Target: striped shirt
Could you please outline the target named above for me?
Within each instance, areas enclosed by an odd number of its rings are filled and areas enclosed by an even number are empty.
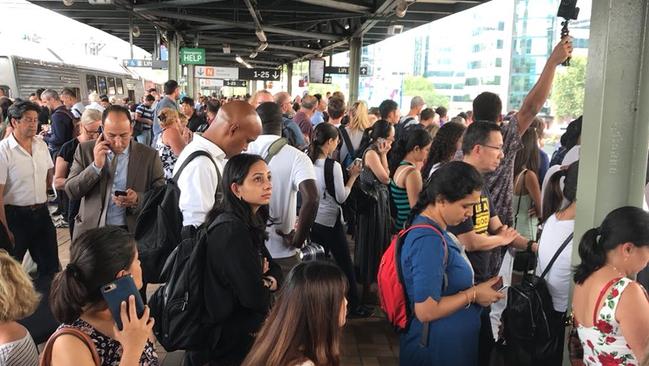
[[[396,173],[395,175],[395,179],[391,179],[389,185],[390,194],[391,198],[393,204],[396,209],[396,213],[393,213],[393,217],[395,217],[395,225],[397,230],[402,229],[404,224],[407,219],[411,209],[408,197],[406,188],[399,187],[395,182],[396,178]],[[408,165],[409,166],[415,166],[410,163],[405,161],[401,161],[400,166]],[[411,169],[402,169],[401,173]]]
[[[39,363],[37,349],[31,336],[28,332],[22,339],[12,342],[0,345],[0,365],[5,366],[37,366]]]

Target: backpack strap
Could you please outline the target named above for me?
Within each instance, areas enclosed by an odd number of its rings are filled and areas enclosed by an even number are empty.
[[[525,177],[528,170],[526,168],[523,172],[518,175],[519,180],[522,174],[523,180],[523,185],[520,192],[516,211],[514,218],[514,229],[517,229],[517,225],[518,215],[520,211],[521,205],[521,201],[520,197],[521,197],[523,192],[525,189]]]
[[[570,233],[569,235],[555,253],[539,278],[543,279],[553,265],[557,259],[558,257],[568,244],[573,238],[574,233]]]
[[[97,366],[101,366],[101,360],[92,339],[85,333],[80,330],[73,327],[64,327],[59,329],[53,334],[49,338],[43,350],[40,361],[39,366],[51,366],[53,346],[56,339],[63,335],[73,335],[84,343],[91,353],[93,359],[93,363]]]
[[[268,165],[275,155],[279,153],[284,146],[288,144],[288,140],[283,137],[281,137],[275,141],[269,146],[267,155],[264,160]]]
[[[221,187],[222,175],[220,170],[218,166],[212,157],[209,153],[203,150],[198,150],[191,153],[185,160],[178,170],[176,174],[172,178],[173,182],[177,184],[180,176],[183,171],[189,163],[197,157],[202,156],[208,157],[214,166],[216,170],[218,181],[217,187],[215,193],[215,202],[220,202],[222,196]]]
[[[334,164],[335,160],[326,157],[324,164],[324,171],[325,187],[326,191],[334,200],[338,205],[342,204],[337,200],[335,191],[334,176],[333,172]]]
[[[355,158],[356,157],[356,153],[352,143],[349,135],[345,127],[343,126],[339,126],[340,133],[344,143],[348,150],[348,154]]]
[[[405,237],[411,230],[419,228],[425,228],[434,231],[442,240],[442,244],[444,252],[443,264],[444,268],[443,290],[447,288],[448,283],[446,274],[446,270],[448,259],[448,247],[445,238],[439,229],[433,225],[427,224],[416,224],[402,230],[398,233],[398,238],[396,252],[397,259],[395,263],[396,268],[399,280],[403,284],[403,274],[400,265],[400,261],[401,251]],[[428,322],[422,322],[422,332],[419,344],[423,347],[428,347],[428,339],[429,331]],[[406,308],[411,311],[410,316],[414,311],[414,303],[412,309]],[[404,295],[407,300],[407,292]],[[403,285],[404,293],[406,291]]]

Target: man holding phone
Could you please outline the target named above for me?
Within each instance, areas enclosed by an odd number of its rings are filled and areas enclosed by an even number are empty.
[[[82,199],[79,213],[75,219],[74,239],[89,229],[110,225],[121,226],[130,232],[134,231],[136,218],[146,192],[153,188],[164,184],[164,175],[159,157],[156,151],[149,147],[132,140],[133,124],[129,111],[125,107],[115,105],[107,107],[102,116],[102,133],[97,140],[81,143],[76,152],[70,173],[65,185],[66,192],[71,199]]]

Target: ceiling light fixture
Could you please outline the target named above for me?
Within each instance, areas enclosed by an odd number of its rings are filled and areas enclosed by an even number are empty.
[[[223,53],[225,54],[229,54],[231,53],[231,49],[229,44],[223,44]]]
[[[245,62],[238,54],[235,58],[236,61],[241,64],[244,64]]]
[[[249,58],[253,59],[257,57],[258,53],[255,51],[253,51],[249,56]]]
[[[257,50],[258,52],[262,52],[268,47],[268,43],[266,42],[261,42],[258,47]]]
[[[395,15],[400,18],[403,18],[406,14],[408,8],[413,2],[414,1],[400,0],[397,5],[395,9]]]
[[[257,28],[255,32],[256,35],[259,41],[263,43],[266,42],[267,42],[267,38],[263,29],[259,28]]]

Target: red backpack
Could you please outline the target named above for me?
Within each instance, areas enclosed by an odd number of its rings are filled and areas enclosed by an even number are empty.
[[[394,235],[389,246],[382,257],[378,271],[377,280],[381,309],[385,312],[387,318],[399,333],[406,332],[415,309],[408,306],[406,290],[403,281],[403,275],[400,265],[400,259],[401,251],[406,234],[413,229],[424,228],[432,230],[441,237],[443,245],[444,253],[443,265],[446,268],[448,257],[448,251],[447,244],[442,233],[437,227],[427,224],[411,225],[406,229],[401,230],[398,234]],[[427,339],[427,333],[428,327],[424,325],[423,330],[422,340]],[[447,285],[446,273],[445,272],[443,290]]]

